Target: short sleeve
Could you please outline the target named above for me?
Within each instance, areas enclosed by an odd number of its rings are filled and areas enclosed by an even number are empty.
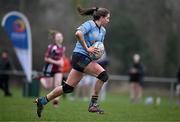
[[[49,44],[45,54],[45,57],[50,57],[50,56],[52,45],[50,43],[50,46]]]
[[[92,27],[91,28],[91,23],[88,21],[82,24],[82,25],[77,28],[77,30],[79,30],[84,34],[85,34],[90,31]]]

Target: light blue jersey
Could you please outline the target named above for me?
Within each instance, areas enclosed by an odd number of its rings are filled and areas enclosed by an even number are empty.
[[[88,20],[90,21],[87,21],[81,25],[81,26],[76,29],[79,30],[83,33],[85,41],[87,45],[87,47],[89,47],[93,45],[96,41],[104,42],[104,39],[106,32],[105,28],[101,26],[102,27],[98,27],[98,25],[96,25],[96,23],[92,20]],[[76,52],[89,56],[88,52],[83,48],[78,39],[73,52]]]

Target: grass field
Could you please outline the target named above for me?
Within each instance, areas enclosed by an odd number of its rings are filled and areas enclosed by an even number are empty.
[[[128,101],[128,96],[126,95],[122,95],[109,93],[106,101],[101,103],[101,107],[104,109],[106,113],[104,115],[100,115],[95,113],[91,113],[87,112],[87,108],[88,102],[78,101],[80,100],[72,101],[63,98],[59,108],[55,108],[51,105],[53,104],[48,104],[45,108],[45,110],[41,118],[36,117],[36,107],[33,103],[34,98],[26,98],[22,97],[22,89],[14,88],[13,90],[12,88],[13,97],[4,97],[2,92],[0,90],[0,121],[82,121],[87,122],[87,121],[91,122],[100,121],[152,121],[164,121],[169,122],[176,121],[180,121],[180,106],[176,106],[175,102],[170,103],[168,98],[162,98],[162,103],[158,106],[153,105],[137,104],[130,104]]]

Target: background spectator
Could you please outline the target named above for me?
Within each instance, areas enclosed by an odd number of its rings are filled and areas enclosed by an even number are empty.
[[[8,71],[10,71],[11,67],[9,59],[9,55],[7,51],[3,50],[5,51],[2,51],[0,59],[0,88],[4,91],[4,95],[6,96],[10,96],[12,95],[9,90],[9,76]]]
[[[140,59],[140,55],[138,54],[134,54],[133,59],[133,63],[129,70],[129,74],[130,88],[130,101],[133,102],[139,102],[141,100],[142,96],[142,89],[144,74],[144,69]]]
[[[177,75],[177,79],[176,92],[177,100],[177,104],[179,104],[180,106],[180,67],[179,67]]]

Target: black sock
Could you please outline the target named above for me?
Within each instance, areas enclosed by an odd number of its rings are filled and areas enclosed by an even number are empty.
[[[91,101],[93,103],[97,103],[98,97],[99,96],[92,96]]]
[[[47,101],[48,103],[49,101],[46,95],[45,98]]]

